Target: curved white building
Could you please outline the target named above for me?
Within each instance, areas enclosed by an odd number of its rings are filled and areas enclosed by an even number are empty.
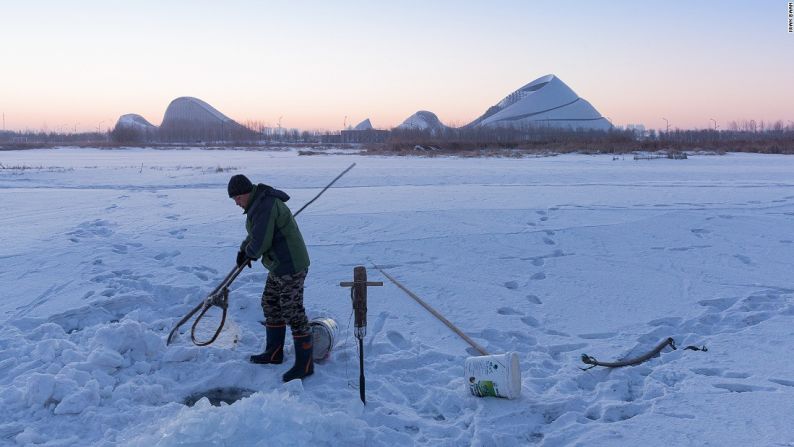
[[[207,103],[197,98],[191,97],[180,97],[173,100],[166,109],[160,128],[160,137],[166,141],[192,142],[225,141],[236,139],[251,138],[253,132],[226,116]]]
[[[158,134],[158,128],[150,123],[143,117],[137,114],[125,114],[118,119],[110,135],[114,141],[126,143],[131,142],[145,142],[155,140]]]
[[[510,94],[494,106],[490,107],[485,113],[467,126],[524,127],[530,126],[539,127],[554,127],[608,130],[613,126],[587,101],[579,96],[561,80],[554,75],[547,75],[533,81]]]
[[[175,99],[170,103],[165,112],[161,127],[168,127],[176,124],[185,123],[217,124],[234,122],[209,104],[197,98],[191,97],[180,97]]]
[[[371,130],[374,128],[373,127],[369,118],[368,118],[356,125],[353,129],[353,130],[360,131],[367,130]]]
[[[118,121],[116,123],[115,127],[128,128],[145,131],[153,131],[157,129],[157,127],[148,122],[145,118],[138,114],[126,114],[119,117]]]
[[[423,110],[419,110],[401,123],[396,129],[419,130],[429,130],[432,132],[440,132],[447,128],[434,113]]]

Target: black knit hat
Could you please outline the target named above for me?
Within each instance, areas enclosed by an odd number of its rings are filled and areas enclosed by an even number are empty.
[[[252,192],[253,186],[251,182],[246,176],[241,174],[238,174],[231,177],[228,184],[228,193],[230,198]]]

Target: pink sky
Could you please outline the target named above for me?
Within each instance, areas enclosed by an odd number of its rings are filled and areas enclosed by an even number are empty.
[[[434,2],[405,1],[387,5],[369,2],[302,2],[298,5],[269,5],[243,0],[223,3],[175,1],[166,4],[147,1],[125,4],[89,1],[76,4],[48,1],[5,6],[0,31],[0,57],[4,61],[0,89],[0,112],[4,113],[6,130],[106,130],[123,113],[138,113],[157,126],[169,102],[178,96],[193,96],[204,100],[237,121],[255,120],[276,126],[331,130],[369,118],[377,128],[392,128],[418,110],[431,110],[446,124],[463,126],[509,93],[540,76],[554,73],[616,125],[637,124],[660,129],[668,118],[672,128],[709,128],[714,118],[723,129],[730,120],[793,120],[794,33],[787,33],[785,1],[670,2],[642,5],[627,1],[565,5],[550,1]]]

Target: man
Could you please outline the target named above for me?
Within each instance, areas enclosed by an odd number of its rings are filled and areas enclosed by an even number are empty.
[[[296,359],[294,366],[282,376],[285,382],[295,379],[300,379],[313,374],[312,336],[303,304],[304,283],[310,261],[304,241],[290,209],[284,204],[290,198],[286,193],[263,184],[253,185],[246,176],[240,174],[232,176],[228,184],[228,195],[245,211],[247,236],[242,243],[236,259],[238,267],[246,264],[251,268],[251,261],[262,258],[262,263],[269,272],[261,301],[266,325],[266,344],[264,352],[250,357],[251,362],[259,364],[281,364],[287,324],[289,324],[294,341]]]

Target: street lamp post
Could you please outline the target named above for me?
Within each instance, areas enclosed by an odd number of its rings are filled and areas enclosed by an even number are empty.
[[[669,133],[669,122],[666,118],[662,117],[662,118],[666,123],[666,133]]]
[[[715,120],[712,118],[709,119],[714,122],[714,130],[717,131],[718,127],[716,120]]]

